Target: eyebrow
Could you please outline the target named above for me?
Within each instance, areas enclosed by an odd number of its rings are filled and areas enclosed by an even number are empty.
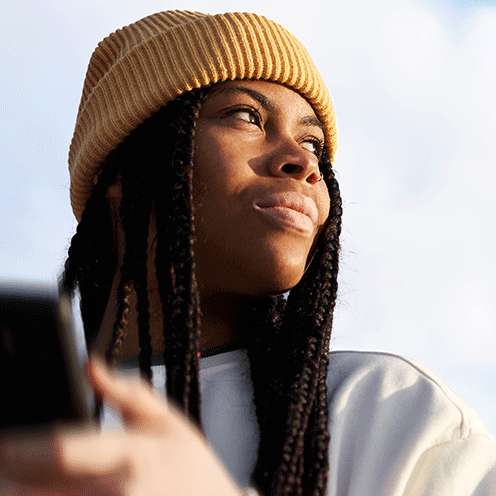
[[[242,93],[246,94],[255,100],[259,102],[262,107],[266,110],[270,112],[275,111],[275,107],[272,103],[266,96],[259,92],[250,88],[240,85],[236,85],[234,86],[226,86],[214,89],[211,94],[220,93]]]
[[[276,109],[272,102],[263,94],[246,86],[238,85],[233,86],[228,86],[217,88],[212,91],[212,94],[219,93],[242,93],[246,94],[255,100],[259,102],[262,107],[269,112],[274,112]],[[309,115],[301,118],[300,120],[300,124],[306,127],[317,127],[324,131],[324,127],[320,120],[315,115]]]
[[[300,121],[301,124],[308,127],[318,127],[323,131],[324,131],[324,127],[320,120],[315,116],[309,115],[310,116],[303,117]]]

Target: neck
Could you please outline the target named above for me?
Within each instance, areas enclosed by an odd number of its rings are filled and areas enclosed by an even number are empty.
[[[243,339],[241,326],[245,308],[249,305],[253,298],[248,296],[205,285],[199,285],[201,312],[202,312],[201,325],[200,349],[206,349],[218,346],[242,343]],[[117,312],[117,282],[115,281],[99,335],[93,350],[103,355],[110,340]],[[155,355],[162,354],[164,350],[164,342],[162,332],[162,323],[158,293],[154,290],[150,296],[150,330],[153,354]],[[135,310],[135,295],[133,291],[130,303],[131,310],[129,316],[127,334],[122,345],[119,359],[126,359],[139,355],[138,335]]]
[[[230,292],[217,288],[204,285],[199,286],[200,296],[200,302],[202,315],[201,322],[201,329],[200,348],[204,349],[222,345],[228,345],[242,342],[241,327],[244,310],[250,299],[246,295]]]

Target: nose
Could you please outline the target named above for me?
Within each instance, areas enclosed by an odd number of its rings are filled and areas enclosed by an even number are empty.
[[[319,160],[317,156],[310,151],[301,147],[299,143],[292,139],[288,139],[281,143],[274,152],[269,167],[269,171],[272,176],[277,177],[291,177],[300,181],[306,182],[312,185],[320,181],[323,177],[319,167]]]

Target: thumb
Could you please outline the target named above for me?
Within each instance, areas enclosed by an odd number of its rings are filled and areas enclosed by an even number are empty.
[[[91,356],[88,361],[87,368],[88,379],[97,393],[107,402],[121,414],[127,426],[146,433],[165,434],[170,432],[169,419],[174,415],[170,410],[163,399],[155,395],[150,385],[140,378],[129,379],[108,368],[103,361],[95,356]]]

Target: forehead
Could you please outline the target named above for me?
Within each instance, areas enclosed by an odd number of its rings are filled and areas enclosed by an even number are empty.
[[[213,86],[207,99],[212,98],[216,99],[222,96],[227,97],[238,95],[245,95],[257,101],[268,111],[291,110],[307,116],[319,127],[323,128],[312,107],[307,100],[291,88],[275,82],[256,80],[238,80],[219,83]]]

